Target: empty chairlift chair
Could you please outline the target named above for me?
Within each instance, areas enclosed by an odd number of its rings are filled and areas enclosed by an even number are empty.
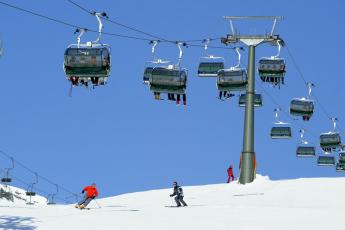
[[[3,52],[3,46],[1,38],[0,40],[0,58],[2,56]]]
[[[10,183],[12,183],[12,178],[10,176],[10,171],[14,169],[14,160],[11,156],[10,158],[12,166],[8,168],[5,168],[6,172],[4,177],[1,178],[1,183],[5,184],[6,185]]]
[[[334,166],[335,164],[335,157],[333,156],[318,156],[317,163],[320,166]]]
[[[270,134],[272,139],[290,139],[292,136],[292,132],[291,127],[287,126],[276,126],[271,128],[271,132]]]
[[[315,157],[316,153],[315,147],[313,146],[298,146],[296,152],[296,156],[299,157]]]
[[[270,135],[272,139],[290,139],[292,136],[292,130],[289,124],[278,120],[278,115],[281,110],[282,109],[278,108],[274,110],[275,114],[276,121],[271,129]]]
[[[262,95],[260,94],[255,94],[254,97],[254,106],[257,107],[262,107],[263,103],[262,102]],[[245,107],[246,105],[246,94],[241,94],[239,98],[239,106],[241,107]]]
[[[198,68],[198,76],[201,77],[215,77],[219,76],[217,74],[219,70],[224,69],[224,59],[221,57],[217,57],[213,55],[208,54],[207,52],[208,48],[208,44],[209,44],[211,40],[209,39],[203,40],[204,44],[205,56],[200,58],[200,62]]]
[[[299,145],[297,147],[296,152],[296,156],[299,157],[315,157],[316,153],[316,151],[315,146],[311,146],[308,142],[309,141],[304,140],[304,136],[305,130],[303,129],[301,129],[300,132],[301,141]]]
[[[220,69],[224,69],[224,62],[210,62],[202,61],[204,62],[200,62],[198,68],[198,76],[201,77],[217,77],[217,74]]]
[[[31,205],[35,204],[32,201],[32,197],[35,196],[36,196],[36,192],[32,191],[34,190],[34,184],[35,186],[38,182],[38,175],[39,174],[35,173],[35,182],[34,182],[28,186],[28,188],[25,194],[29,197],[29,202],[28,200],[26,204]]]
[[[263,82],[266,82],[271,84],[280,86],[280,84],[284,84],[285,66],[285,60],[279,57],[281,46],[280,42],[277,42],[278,46],[278,55],[267,58],[262,58],[259,60],[258,71],[260,77]]]

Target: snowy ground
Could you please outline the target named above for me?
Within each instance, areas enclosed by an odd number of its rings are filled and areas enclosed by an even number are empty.
[[[244,230],[278,230],[305,229],[322,230],[334,228],[342,229],[345,212],[345,178],[324,178],[270,181],[267,177],[258,176],[254,183],[244,186],[237,183],[184,187],[185,199],[189,206],[185,208],[168,208],[172,203],[170,196],[171,189],[158,190],[134,193],[98,200],[98,202],[102,207],[98,209],[96,203],[90,203],[91,210],[78,210],[71,206],[62,205],[50,206],[44,205],[44,199],[37,197],[38,205],[28,206],[23,202],[15,200],[14,204],[0,199],[0,229],[20,229],[24,230],[37,229],[51,230],[58,229],[90,229],[105,230],[109,229],[132,230],[174,230],[178,229],[217,230],[229,229]]]

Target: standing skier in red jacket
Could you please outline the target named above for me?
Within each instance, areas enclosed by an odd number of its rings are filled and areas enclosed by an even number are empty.
[[[98,196],[98,191],[94,182],[91,186],[86,186],[82,191],[82,193],[85,193],[83,200],[76,205],[76,208],[83,209],[94,199]]]
[[[230,183],[230,181],[234,181],[234,179],[233,168],[231,164],[230,167],[227,169],[228,177],[227,183]]]

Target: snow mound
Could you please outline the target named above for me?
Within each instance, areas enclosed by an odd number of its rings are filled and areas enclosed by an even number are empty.
[[[132,193],[98,200],[90,204],[90,210],[77,210],[71,205],[62,205],[48,206],[36,205],[28,207],[16,203],[16,207],[8,207],[0,208],[0,228],[9,229],[83,229],[159,230],[174,230],[178,229],[185,230],[197,229],[202,230],[224,230],[229,229],[254,230],[277,230],[306,229],[321,230],[333,228],[337,228],[342,225],[344,214],[345,201],[343,197],[345,193],[345,178],[319,178],[271,181],[268,177],[257,175],[255,182],[245,185],[241,185],[235,182],[228,184],[220,184],[197,186],[184,186],[185,201],[188,203],[188,207],[178,208],[172,208],[174,201],[168,195],[172,193],[172,189],[166,189]],[[331,213],[332,219],[327,218]]]
[[[12,207],[26,205],[30,200],[28,196],[26,196],[26,192],[22,189],[11,186],[0,185],[0,208],[6,206],[4,207],[10,206]],[[37,195],[32,197],[31,202],[36,205],[42,205],[46,204],[46,198],[45,198],[41,196]]]

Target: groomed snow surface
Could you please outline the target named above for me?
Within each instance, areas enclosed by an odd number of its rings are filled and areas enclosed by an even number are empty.
[[[189,206],[182,208],[171,208],[172,201],[168,194],[172,194],[172,189],[157,190],[127,194],[98,200],[101,209],[94,202],[90,204],[90,210],[76,210],[73,205],[61,205],[49,206],[45,205],[45,199],[40,197],[34,199],[39,203],[28,207],[23,200],[17,199],[12,203],[4,199],[0,200],[0,229],[20,229],[24,230],[37,229],[51,230],[58,229],[79,229],[106,230],[110,229],[127,230],[224,230],[232,229],[242,230],[281,230],[295,230],[299,229],[308,230],[342,229],[345,215],[345,178],[320,178],[272,181],[267,177],[257,175],[255,182],[244,186],[236,183],[184,187],[185,200]],[[11,188],[20,192],[22,190]]]

